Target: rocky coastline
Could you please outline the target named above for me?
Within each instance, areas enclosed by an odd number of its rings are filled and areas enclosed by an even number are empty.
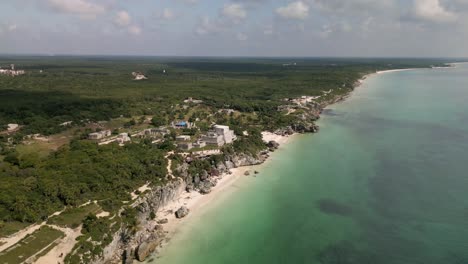
[[[98,264],[107,263],[122,263],[129,264],[135,261],[143,261],[167,240],[167,233],[164,229],[164,225],[169,221],[165,219],[155,219],[154,214],[160,213],[161,209],[169,203],[178,199],[185,193],[196,192],[203,194],[209,194],[216,185],[221,177],[229,177],[231,169],[262,164],[268,159],[269,155],[280,146],[276,141],[270,141],[266,143],[266,148],[255,155],[242,153],[237,153],[225,156],[224,160],[214,164],[210,170],[205,170],[193,176],[189,172],[189,163],[185,161],[177,167],[176,172],[179,177],[164,186],[146,192],[134,201],[131,206],[137,209],[138,227],[130,229],[123,225],[114,235],[112,242],[105,247],[103,256],[92,263]],[[344,100],[348,97],[350,92],[320,103],[310,103],[304,107],[308,110],[303,112],[296,122],[284,128],[274,131],[274,135],[287,136],[298,134],[319,132],[319,127],[314,123],[319,119],[323,109],[327,106]],[[177,218],[182,218],[191,212],[188,208],[180,207],[177,211],[171,212]],[[355,86],[359,86],[361,82],[356,82]]]

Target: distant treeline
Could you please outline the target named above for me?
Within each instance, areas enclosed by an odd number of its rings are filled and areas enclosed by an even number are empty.
[[[268,119],[271,112],[279,105],[282,98],[306,95],[320,95],[322,91],[333,89],[335,93],[347,93],[363,74],[385,69],[413,67],[425,67],[442,64],[440,60],[396,59],[372,59],[278,58],[274,59],[256,58],[222,59],[223,58],[111,57],[0,57],[0,65],[15,63],[18,68],[27,69],[27,75],[15,78],[0,76],[0,128],[11,122],[25,125],[22,130],[23,135],[38,133],[48,135],[56,133],[64,129],[60,124],[71,120],[76,125],[87,120],[93,121],[106,120],[123,115],[126,116],[158,113],[188,97],[201,98],[214,107],[229,107],[240,111],[265,113],[264,119]],[[150,79],[142,81],[133,81],[131,74],[134,70],[146,73]]]

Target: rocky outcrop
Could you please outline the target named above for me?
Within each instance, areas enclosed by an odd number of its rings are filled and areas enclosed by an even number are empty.
[[[183,206],[179,208],[175,213],[176,218],[182,218],[188,215],[190,211],[187,207]]]
[[[166,218],[160,220],[159,221],[158,219],[157,224],[167,224],[168,223],[168,219]]]
[[[270,141],[267,143],[267,147],[268,147],[270,151],[274,151],[279,148],[280,144],[275,141]]]
[[[202,171],[195,175],[190,175],[188,171],[189,167],[188,163],[191,161],[187,160],[176,169],[178,175],[187,175],[184,178],[187,184],[186,189],[187,192],[198,191],[203,194],[207,194],[211,192],[211,190],[217,183],[217,177],[230,173],[230,169],[245,166],[255,165],[260,164],[264,162],[268,156],[268,150],[264,152],[261,152],[256,156],[249,154],[243,154],[245,153],[238,154],[226,155],[223,160],[214,165],[211,169]]]
[[[234,164],[234,167],[240,167],[253,165],[257,165],[263,163],[265,159],[260,157],[258,158],[248,154],[240,153],[242,154],[234,155],[227,158]]]
[[[98,264],[107,263],[133,263],[134,258],[140,260],[146,258],[163,240],[165,235],[163,230],[156,220],[152,219],[151,214],[157,213],[158,209],[177,199],[185,191],[186,185],[182,179],[168,183],[164,186],[155,187],[150,191],[141,196],[134,201],[131,206],[137,209],[137,219],[138,224],[137,228],[129,229],[124,225],[114,234],[112,242],[104,249],[102,258],[96,260],[92,263]]]
[[[294,124],[292,127],[294,130],[295,131],[299,133],[316,133],[319,131],[319,127],[316,124],[312,123],[305,122],[301,122],[301,123]]]
[[[157,227],[151,237],[139,244],[135,251],[135,258],[139,261],[144,261],[161,243],[165,237],[165,235],[162,228],[158,227]]]

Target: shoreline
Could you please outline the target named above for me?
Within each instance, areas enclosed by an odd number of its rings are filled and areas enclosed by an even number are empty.
[[[165,248],[170,242],[173,236],[181,229],[184,224],[189,224],[191,219],[195,218],[216,204],[211,201],[214,200],[218,200],[232,193],[236,189],[235,184],[236,183],[243,178],[254,177],[254,171],[258,171],[272,162],[271,156],[262,163],[255,165],[243,166],[230,169],[230,173],[225,173],[218,177],[217,185],[214,187],[210,193],[205,195],[195,191],[182,193],[178,199],[170,202],[165,206],[161,208],[157,211],[157,215],[156,222],[167,218],[168,222],[162,225],[166,234],[165,241],[160,245],[158,249]],[[263,140],[267,142],[274,140],[280,145],[278,151],[285,147],[288,143],[297,138],[299,134],[295,134],[288,136],[283,136],[268,132],[262,132]],[[190,211],[188,215],[181,219],[176,218],[174,212],[183,206],[187,207]],[[245,175],[246,172],[250,172],[250,175]],[[158,254],[161,252],[156,252],[151,254]],[[140,263],[135,261],[134,263]]]
[[[254,178],[253,171],[260,170],[266,166],[275,159],[270,156],[263,163],[256,165],[243,166],[231,169],[229,173],[225,173],[219,177],[216,185],[209,194],[204,195],[195,191],[189,192],[183,192],[177,199],[172,201],[157,211],[157,221],[167,218],[168,223],[162,225],[166,234],[166,238],[156,251],[149,256],[148,259],[157,258],[160,256],[161,248],[166,248],[169,244],[174,235],[178,233],[184,225],[190,225],[190,221],[218,204],[220,200],[233,194],[237,189],[236,184],[243,178]],[[59,257],[59,252],[71,251],[76,241],[74,240],[81,232],[81,230],[76,233],[66,233],[65,239],[63,238],[59,247],[55,247],[47,254],[36,260],[35,264],[40,261],[54,263],[64,261]],[[323,109],[331,105],[342,102],[352,95],[354,90],[360,87],[366,79],[376,74],[412,70],[414,69],[395,69],[375,72],[366,74],[356,81],[354,88],[347,93],[340,96],[329,101],[324,105]],[[298,133],[288,136],[283,136],[268,132],[262,132],[263,140],[267,142],[272,141],[276,141],[279,145],[279,151],[292,141],[298,138]],[[174,212],[182,206],[186,206],[191,212],[185,217],[180,219],[176,218]],[[252,175],[248,176],[243,175],[246,171],[250,171]],[[276,156],[276,152],[270,154]],[[142,263],[135,260],[134,263]],[[28,226],[26,232],[30,231]]]
[[[184,227],[181,225],[190,225],[191,219],[195,219],[207,210],[218,204],[211,200],[221,200],[236,191],[235,184],[241,179],[247,177],[254,177],[253,175],[247,176],[243,175],[247,171],[252,172],[256,170],[260,170],[263,166],[267,166],[272,160],[271,155],[263,163],[256,165],[243,166],[231,169],[229,173],[225,173],[219,177],[217,185],[213,188],[211,193],[203,195],[196,191],[189,193],[185,192],[176,200],[171,202],[157,211],[157,215],[163,215],[155,219],[159,221],[167,218],[168,222],[162,225],[166,234],[164,242],[159,245],[155,252],[151,253],[149,257],[143,263],[153,263],[154,260],[164,255],[164,249],[170,245],[172,238]],[[343,95],[324,106],[323,109],[329,106],[342,102],[351,96],[354,90],[362,86],[365,80],[371,76],[380,74],[403,71],[412,70],[417,68],[409,68],[407,69],[399,69],[379,71],[363,75],[356,83],[355,87],[348,93]],[[287,136],[278,135],[270,132],[264,131],[262,135],[264,142],[275,141],[279,144],[279,150],[283,149],[287,144],[298,137],[299,133]],[[180,219],[176,218],[174,212],[183,206],[187,207],[190,211],[188,215]],[[134,259],[134,263],[142,263]],[[230,192],[225,191],[230,189]],[[272,155],[275,155],[275,151]]]

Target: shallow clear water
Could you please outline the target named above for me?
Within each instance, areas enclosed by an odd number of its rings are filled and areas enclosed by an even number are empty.
[[[169,245],[155,262],[166,264],[190,263],[194,264],[221,263],[382,263],[397,264],[468,263],[468,147],[468,65],[456,69],[416,70],[373,75],[345,102],[331,107],[319,123],[321,130],[320,134],[300,136],[273,156],[273,161],[264,167],[257,178],[247,177],[232,187],[233,193],[215,201],[213,206],[196,215],[173,238]]]

